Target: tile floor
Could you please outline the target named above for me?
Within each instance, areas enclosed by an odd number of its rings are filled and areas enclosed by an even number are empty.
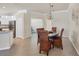
[[[27,39],[15,39],[13,44],[11,48],[7,50],[4,50],[0,51],[0,56],[46,56],[46,54],[44,53],[39,54],[39,45],[37,45],[37,34],[33,34],[31,38]],[[55,48],[50,50],[49,52],[49,56],[78,56],[78,55],[71,43],[68,38],[63,38],[63,50],[59,48]]]

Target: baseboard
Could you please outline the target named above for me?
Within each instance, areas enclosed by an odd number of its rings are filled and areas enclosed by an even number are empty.
[[[63,36],[63,38],[69,38],[69,36]]]
[[[31,35],[24,37],[16,37],[16,39],[27,39],[31,38]]]
[[[28,39],[31,38],[31,35],[24,37],[24,39]]]
[[[10,47],[6,47],[4,48],[0,48],[0,50],[3,50],[10,49]]]
[[[17,37],[14,39],[24,39],[24,37]]]
[[[71,39],[70,37],[69,39],[76,51],[79,56],[79,51],[78,50]]]

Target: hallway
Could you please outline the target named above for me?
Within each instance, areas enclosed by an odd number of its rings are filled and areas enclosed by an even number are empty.
[[[43,53],[39,54],[39,44],[37,47],[37,34],[33,34],[31,39],[28,39],[30,38],[23,40],[25,39],[15,39],[14,42],[13,46],[10,48],[12,49],[0,51],[0,56],[45,56],[47,55]],[[63,38],[63,50],[59,48],[55,48],[50,50],[49,52],[49,56],[78,56],[77,52],[76,52],[68,38]]]

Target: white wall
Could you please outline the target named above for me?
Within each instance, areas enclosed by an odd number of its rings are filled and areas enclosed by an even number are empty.
[[[46,30],[47,24],[47,14],[45,14],[38,12],[31,12],[31,18],[36,19],[42,19],[43,21],[43,26]]]
[[[63,37],[64,35],[64,37],[68,37],[69,35],[69,12],[66,10],[62,10],[64,11],[60,11],[54,12],[52,14],[52,19],[53,17],[52,22],[52,26],[53,26],[57,27],[57,31],[60,32],[63,27],[64,29]]]
[[[31,18],[43,19],[44,18],[44,14],[39,12],[31,12]]]
[[[27,13],[24,13],[24,37],[27,38],[31,37],[31,14],[29,10],[28,11]]]
[[[24,22],[23,24],[24,20],[24,13],[17,13],[16,16],[16,37],[24,37]]]
[[[46,25],[45,29],[49,31],[53,30],[52,29],[52,21],[48,19],[45,19]]]
[[[16,15],[16,37],[19,37],[25,39],[23,38],[27,38],[31,36],[31,21],[30,17],[31,19],[29,11],[25,10],[20,10],[22,11],[18,11],[15,15]]]
[[[44,27],[43,24],[43,19],[34,18],[36,19],[32,18],[31,19],[31,26],[35,33],[36,32],[38,31],[35,29],[39,28],[43,28]]]
[[[71,4],[68,10],[69,10],[71,16],[70,23],[70,37],[69,38],[77,52],[79,55],[79,10],[78,12],[79,8],[78,10],[79,6],[78,4]]]

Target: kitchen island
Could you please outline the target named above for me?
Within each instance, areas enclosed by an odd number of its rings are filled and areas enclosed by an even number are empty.
[[[11,30],[3,30],[1,31],[0,32],[0,50],[10,49],[11,45],[12,47],[13,41],[13,31]]]

